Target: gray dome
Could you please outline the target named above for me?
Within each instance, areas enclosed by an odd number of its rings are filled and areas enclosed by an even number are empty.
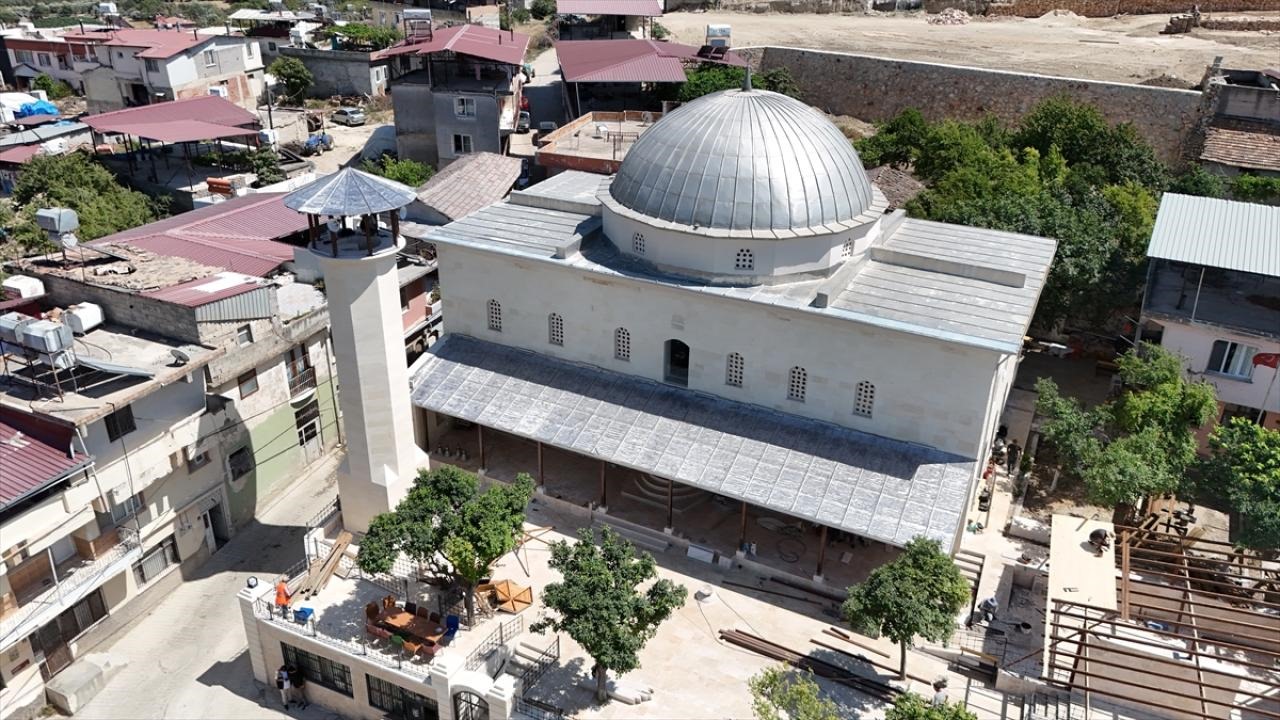
[[[802,102],[777,93],[758,90],[730,90],[707,95],[678,108],[643,133],[627,153],[609,190],[615,202],[644,216],[701,228],[764,232],[849,224],[872,203],[872,186],[850,141],[825,117]]]

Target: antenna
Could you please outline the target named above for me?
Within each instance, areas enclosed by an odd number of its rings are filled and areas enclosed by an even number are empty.
[[[170,349],[170,353],[174,359],[176,365],[185,365],[191,361],[190,355],[179,349],[174,348]]]

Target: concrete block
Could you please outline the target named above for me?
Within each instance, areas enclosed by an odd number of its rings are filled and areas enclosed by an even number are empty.
[[[77,660],[52,679],[46,683],[46,693],[50,703],[66,715],[74,715],[99,693],[110,679],[127,664],[115,662],[105,653],[91,653]]]

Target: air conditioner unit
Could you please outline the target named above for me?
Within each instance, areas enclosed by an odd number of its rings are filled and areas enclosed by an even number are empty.
[[[228,98],[229,94],[226,86],[213,86],[208,88],[208,94],[211,95],[223,98]]]

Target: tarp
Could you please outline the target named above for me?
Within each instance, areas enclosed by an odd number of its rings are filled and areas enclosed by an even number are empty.
[[[59,115],[59,109],[51,103],[41,100],[37,100],[34,102],[26,103],[20,106],[14,115],[17,117],[25,117],[39,115]]]

